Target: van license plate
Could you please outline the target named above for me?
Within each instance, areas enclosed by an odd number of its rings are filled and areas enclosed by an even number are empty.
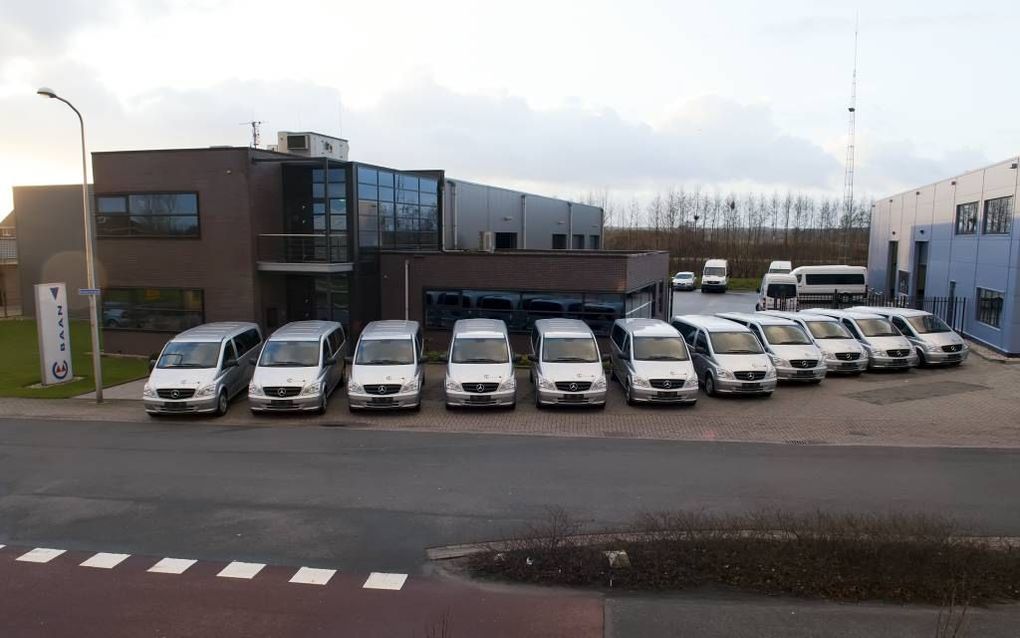
[[[294,403],[292,400],[270,400],[270,407],[293,407]]]
[[[960,354],[950,354],[946,356],[946,360],[949,361],[958,361],[962,359],[962,355]]]
[[[580,394],[564,394],[561,398],[562,401],[567,402],[585,402],[585,396]]]
[[[760,391],[762,388],[762,384],[758,383],[744,383],[741,388],[744,391]]]
[[[661,391],[656,393],[656,398],[674,398],[678,396],[678,392],[670,391]]]
[[[802,370],[795,372],[795,377],[802,378],[809,378],[814,376],[814,371],[806,371]]]
[[[369,403],[378,405],[383,404],[390,404],[394,403],[394,399],[391,397],[373,397],[369,399]]]
[[[180,402],[165,402],[163,405],[164,409],[170,411],[183,411],[187,410],[190,406],[186,403]]]
[[[472,403],[489,403],[493,402],[493,398],[491,396],[481,395],[470,395],[467,400]]]
[[[854,363],[842,363],[841,366],[842,369],[849,369],[851,370],[856,369],[857,365]]]

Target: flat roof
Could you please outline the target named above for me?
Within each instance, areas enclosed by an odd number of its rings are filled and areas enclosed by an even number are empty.
[[[574,205],[589,207],[604,212],[604,208],[598,205],[579,202],[558,197],[522,191],[515,189],[505,187],[497,186],[451,177],[445,177],[445,182],[452,182],[455,184],[464,184],[497,190],[518,194],[564,202]]]
[[[906,195],[910,193],[915,193],[919,190],[932,187],[942,182],[958,179],[970,174],[985,171],[1000,165],[1010,163],[1020,163],[1020,156],[1014,155],[1006,159],[962,172],[906,190],[898,192],[882,197],[877,198],[871,208],[876,208],[880,200],[887,200]]]

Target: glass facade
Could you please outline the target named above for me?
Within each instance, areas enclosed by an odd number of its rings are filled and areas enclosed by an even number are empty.
[[[300,165],[283,166],[283,187],[284,231],[289,236],[273,239],[284,243],[273,247],[273,253],[281,253],[283,261],[300,263],[307,262],[347,262],[351,260],[348,242],[348,167],[337,167],[331,164],[329,168]]]
[[[338,321],[349,327],[350,317],[350,276],[346,273],[339,274],[305,275],[288,275],[286,279],[287,301],[287,321],[312,320]]]
[[[359,246],[365,248],[427,250],[439,249],[439,182],[434,178],[397,172],[363,165],[357,165],[358,195]]]
[[[104,328],[110,330],[136,330],[178,332],[202,324],[204,320],[204,306],[203,291],[199,289],[153,288],[109,288],[103,290],[102,303],[102,319]]]
[[[199,237],[198,193],[137,193],[97,196],[95,217],[97,237],[141,237],[152,238]]]

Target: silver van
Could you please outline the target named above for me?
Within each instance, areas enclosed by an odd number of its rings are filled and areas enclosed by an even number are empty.
[[[744,393],[770,396],[774,392],[777,382],[776,370],[759,341],[746,326],[720,317],[707,315],[681,315],[673,318],[671,323],[683,336],[693,351],[694,370],[709,396],[719,393]]]
[[[454,324],[444,383],[445,400],[447,408],[458,406],[500,406],[514,408],[516,404],[516,384],[513,365],[513,357],[506,324],[500,319],[475,318],[459,320]]]
[[[403,408],[420,409],[424,382],[424,357],[422,331],[417,321],[386,320],[370,322],[360,334],[351,365],[347,389],[349,410],[353,412],[359,409],[380,409]]]
[[[719,313],[718,316],[739,323],[748,327],[764,347],[776,371],[779,380],[818,383],[824,379],[827,369],[823,353],[801,325],[788,319],[781,318],[762,313]]]
[[[256,364],[253,376],[248,388],[249,407],[254,412],[295,410],[325,412],[330,394],[343,383],[345,372],[346,337],[341,323],[327,321],[300,321],[287,324],[276,331],[267,339]]]
[[[227,412],[230,400],[247,389],[253,370],[252,364],[257,356],[262,342],[262,332],[256,324],[243,322],[220,322],[201,325],[178,334],[164,346],[143,389],[143,402],[145,410],[151,415],[186,413],[213,413],[220,417]]]
[[[940,318],[926,311],[908,308],[862,307],[855,307],[850,309],[875,313],[888,319],[912,344],[918,356],[920,365],[958,365],[967,359],[969,348],[963,339]]]
[[[639,402],[695,403],[698,395],[698,380],[689,351],[683,338],[677,330],[666,322],[654,319],[634,318],[615,320],[610,335],[612,358],[611,376],[621,384],[625,391],[628,404]]]
[[[799,324],[806,330],[823,354],[829,373],[861,374],[868,366],[868,357],[862,346],[839,320],[833,317],[805,312],[766,311],[766,314],[791,320]]]
[[[535,321],[531,336],[532,353],[528,357],[532,364],[530,378],[534,385],[536,406],[540,408],[551,404],[591,405],[601,408],[605,407],[607,388],[606,378],[602,363],[609,358],[601,355],[598,344],[589,326],[582,321],[573,319],[542,319]]]
[[[868,357],[869,362],[868,367],[872,369],[908,369],[917,365],[918,359],[913,346],[888,319],[874,313],[849,310],[841,310],[814,308],[805,311],[809,313],[830,316],[839,320],[862,345]]]

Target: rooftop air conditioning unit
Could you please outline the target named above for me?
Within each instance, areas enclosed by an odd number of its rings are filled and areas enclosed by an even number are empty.
[[[495,252],[495,239],[493,231],[482,231],[480,234],[480,238],[481,250],[485,252]]]
[[[313,132],[303,131],[278,131],[277,136],[278,143],[277,150],[281,152],[313,158],[325,158],[342,161],[348,161],[349,145],[347,140]]]
[[[286,146],[289,151],[299,150],[309,150],[308,135],[286,135]]]

